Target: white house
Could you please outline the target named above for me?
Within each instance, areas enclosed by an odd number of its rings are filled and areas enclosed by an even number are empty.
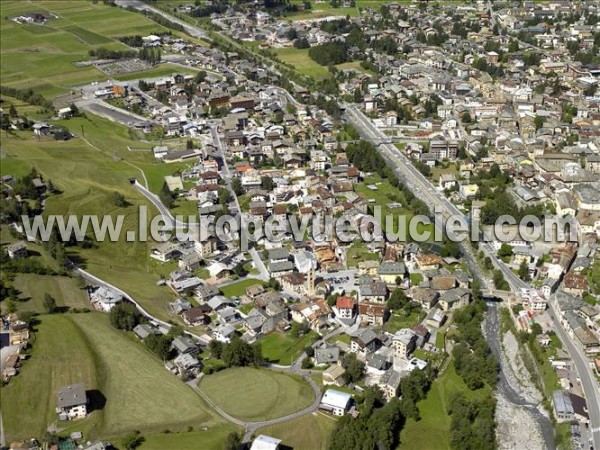
[[[78,383],[78,384],[63,386],[58,388],[58,399],[56,411],[58,413],[61,420],[72,420],[85,418],[87,413],[87,400],[86,391],[83,383]]]
[[[281,440],[269,436],[263,435],[258,435],[254,440],[249,450],[276,450],[280,449]]]
[[[352,398],[351,394],[331,389],[325,391],[320,403],[319,408],[328,412],[336,416],[342,416],[348,412]]]

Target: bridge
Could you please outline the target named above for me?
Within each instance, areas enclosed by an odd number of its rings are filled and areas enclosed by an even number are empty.
[[[502,301],[502,300],[506,301],[514,299],[516,297],[514,293],[510,291],[506,291],[494,289],[481,289],[481,295],[482,299],[489,301]]]

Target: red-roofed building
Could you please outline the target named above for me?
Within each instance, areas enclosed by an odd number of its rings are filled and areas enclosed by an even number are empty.
[[[354,310],[354,306],[355,304],[354,299],[350,297],[346,297],[342,296],[337,299],[336,304],[337,316],[344,319],[348,319],[352,318]]]

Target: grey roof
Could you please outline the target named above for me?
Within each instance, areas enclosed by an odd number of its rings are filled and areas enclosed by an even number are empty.
[[[281,261],[283,262],[270,263],[269,266],[269,272],[273,273],[276,272],[283,272],[293,270],[295,267],[294,263],[290,261]]]
[[[174,339],[172,343],[172,347],[180,353],[184,353],[198,349],[196,345],[192,339],[184,336],[182,336]]]
[[[269,250],[268,255],[269,260],[283,260],[289,258],[290,254],[288,250],[287,249],[282,247],[283,248],[277,248]]]
[[[440,297],[439,300],[449,303],[453,303],[458,301],[470,294],[470,290],[466,288],[454,288],[444,292]]]
[[[377,339],[377,336],[373,330],[369,328],[367,328],[360,331],[357,334],[353,339],[359,343],[365,346],[367,345],[374,340]]]
[[[138,324],[133,330],[133,331],[136,335],[142,339],[144,339],[150,335],[152,334],[156,334],[157,330],[153,327],[151,325],[145,324]]]
[[[566,393],[560,390],[558,390],[553,393],[553,402],[555,410],[558,414],[574,414],[573,406],[570,397]]]
[[[381,275],[396,275],[405,274],[406,270],[404,263],[398,262],[387,261],[382,263],[379,267],[378,272]]]
[[[83,383],[76,384],[64,386],[58,388],[58,408],[67,408],[80,405],[86,404],[87,400],[85,387]]]
[[[372,282],[368,283],[361,284],[359,287],[360,295],[364,297],[367,296],[385,296],[387,293],[387,288],[385,283],[381,280],[373,280]]]
[[[340,352],[340,348],[336,346],[327,347],[315,349],[314,357],[317,364],[324,364],[337,362],[339,358]]]

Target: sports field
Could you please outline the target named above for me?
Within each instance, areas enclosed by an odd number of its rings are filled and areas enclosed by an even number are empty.
[[[231,368],[204,377],[198,387],[226,412],[239,419],[250,421],[261,421],[280,417],[303,409],[311,404],[314,400],[314,394],[310,386],[297,376],[275,372],[266,369],[250,368]]]
[[[117,37],[139,34],[143,35],[166,31],[166,29],[141,15],[121,8],[107,6],[101,2],[93,3],[89,1],[67,0],[63,1],[45,1],[33,3],[21,1],[2,1],[1,7],[2,13],[0,36],[0,46],[2,54],[1,76],[3,85],[20,88],[34,87],[39,92],[49,97],[68,92],[71,86],[107,78],[94,67],[76,67],[73,63],[90,59],[88,53],[90,49],[101,47],[116,50],[125,50],[129,48],[118,41]],[[20,24],[6,19],[28,12],[47,12],[55,14],[58,18],[49,20],[46,25]]]
[[[12,405],[9,413],[2,414],[8,439],[42,436],[47,426],[55,422],[56,390],[61,385],[82,382],[91,393],[93,411],[89,417],[81,421],[69,423],[67,431],[83,430],[89,438],[99,437],[108,438],[117,437],[132,431],[152,432],[158,429],[184,430],[189,426],[211,426],[222,422],[209,414],[202,399],[180,380],[170,374],[155,357],[131,337],[109,326],[107,315],[92,312],[86,314],[48,315],[42,316],[34,342],[32,356],[23,366],[20,374],[2,389],[3,405]],[[41,413],[31,414],[33,410]]]

